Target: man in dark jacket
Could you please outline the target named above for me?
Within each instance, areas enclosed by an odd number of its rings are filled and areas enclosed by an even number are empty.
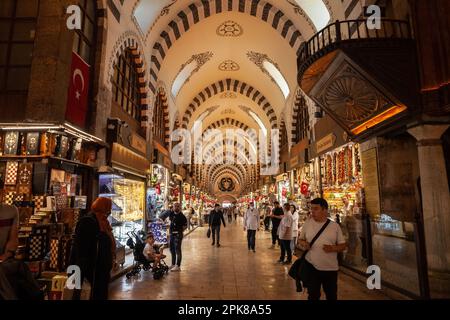
[[[220,234],[221,220],[225,228],[226,227],[224,218],[222,210],[220,210],[220,206],[219,204],[215,204],[215,209],[210,212],[209,219],[209,227],[211,228],[212,232],[212,238],[213,240],[212,245],[215,245],[216,241],[216,235],[217,237],[217,247],[220,247]]]
[[[169,218],[170,222],[170,228],[169,232],[170,236],[170,249],[172,258],[172,262],[171,271],[181,271],[182,250],[181,250],[183,235],[184,230],[187,228],[187,220],[185,216],[181,211],[181,205],[175,202],[173,211],[169,210],[163,213],[160,217],[163,221]]]

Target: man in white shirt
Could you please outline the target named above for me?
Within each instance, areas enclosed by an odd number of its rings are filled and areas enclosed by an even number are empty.
[[[290,209],[290,203],[285,203],[283,207],[284,211],[283,217],[278,228],[278,237],[280,240],[280,246],[281,252],[280,259],[277,261],[282,264],[291,264],[292,260],[291,239],[292,241],[292,230],[293,218]],[[287,260],[285,261],[285,257],[287,253]]]
[[[346,243],[341,228],[337,223],[330,221],[328,225],[310,248],[310,243],[328,219],[328,204],[326,200],[321,198],[317,198],[311,201],[311,214],[312,218],[306,221],[302,228],[300,236],[300,245],[307,251],[306,259],[313,267],[308,280],[308,300],[319,300],[321,293],[321,287],[323,287],[327,300],[337,300],[337,279],[339,267],[337,257],[338,252],[343,252],[346,248]]]
[[[254,204],[255,203],[251,202],[249,207],[245,214],[244,215],[244,231],[247,230],[248,250],[253,250],[255,253],[256,231],[257,231],[259,227],[260,219],[259,211],[255,208],[254,209]]]

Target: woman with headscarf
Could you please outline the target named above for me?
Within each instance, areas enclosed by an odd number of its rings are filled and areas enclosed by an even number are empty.
[[[108,288],[110,280],[110,275],[115,259],[115,253],[116,247],[111,225],[107,219],[111,213],[112,203],[111,199],[100,197],[95,200],[91,207],[91,211],[79,220],[75,232],[74,245],[72,255],[74,264],[79,266],[81,270],[82,279],[87,279],[91,285],[91,299],[96,300],[108,300]]]

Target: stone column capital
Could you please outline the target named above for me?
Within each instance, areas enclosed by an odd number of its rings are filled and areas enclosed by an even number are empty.
[[[421,125],[411,128],[407,130],[409,134],[411,134],[418,142],[425,141],[432,141],[439,142],[441,137],[446,130],[450,127],[450,124],[445,124],[433,125],[428,124],[424,125]]]

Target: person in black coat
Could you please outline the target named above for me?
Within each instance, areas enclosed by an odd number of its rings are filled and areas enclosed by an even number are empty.
[[[90,283],[92,288],[91,295],[91,300],[108,300],[108,291],[111,271],[113,267],[115,259],[115,251],[116,247],[112,229],[107,218],[111,213],[112,203],[111,199],[105,198],[97,198],[92,205],[89,213],[80,219],[76,227],[72,255],[72,264],[80,266],[82,281],[85,279]]]
[[[216,241],[216,236],[217,238],[217,247],[220,247],[220,234],[221,220],[225,228],[226,226],[225,221],[224,219],[222,210],[220,210],[220,206],[219,204],[215,204],[215,209],[210,212],[209,219],[209,227],[211,228],[212,234],[212,245],[215,245]]]

